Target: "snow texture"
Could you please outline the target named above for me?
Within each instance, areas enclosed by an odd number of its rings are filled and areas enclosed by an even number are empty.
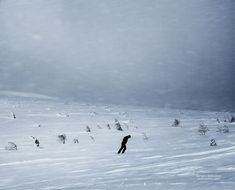
[[[217,132],[219,126],[224,124],[216,121],[217,116],[222,118],[231,113],[222,113],[182,110],[162,109],[155,109],[147,107],[139,107],[108,105],[96,105],[68,102],[64,103],[57,100],[34,98],[5,98],[0,99],[0,190],[58,190],[93,189],[98,190],[111,189],[146,190],[196,189],[231,190],[235,188],[235,123],[226,123],[229,127],[229,133],[221,133]],[[133,137],[127,142],[127,150],[125,154],[117,155],[123,137],[129,134]],[[200,123],[205,123],[210,130],[204,135],[197,134]],[[129,125],[121,131],[115,130],[115,119],[116,117],[122,126]],[[56,137],[61,134],[66,134],[67,140],[65,144],[59,143]],[[4,150],[9,142],[14,142],[19,150]],[[175,117],[181,121],[181,127],[171,127]],[[32,135],[40,141],[40,147],[36,146],[31,137]],[[210,139],[216,139],[217,146],[210,146]],[[57,113],[68,113],[70,117],[62,117]],[[91,127],[91,132],[87,133],[85,129],[87,125]],[[12,118],[11,112],[16,113],[16,119]],[[74,143],[73,139],[79,139],[79,143]],[[98,113],[91,116],[91,112]],[[123,112],[128,113],[123,116]],[[105,126],[110,125],[110,129]]]

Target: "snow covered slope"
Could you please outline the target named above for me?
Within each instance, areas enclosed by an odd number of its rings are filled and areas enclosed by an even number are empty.
[[[33,93],[29,93],[14,91],[0,91],[0,97],[3,98],[8,98],[12,99],[17,98],[19,102],[19,99],[23,99],[25,98],[27,100],[37,99],[38,101],[38,99],[51,100],[57,100],[57,98],[52,97],[44,95]]]
[[[0,100],[0,190],[54,190],[63,189],[70,190],[93,189],[97,190],[112,189],[138,189],[142,190],[149,189],[153,190],[176,189],[195,189],[232,190],[235,186],[235,125],[232,123],[217,123],[216,118],[223,120],[230,116],[230,113],[221,113],[163,109],[156,109],[145,107],[137,107],[108,105],[97,105],[62,102],[45,99],[33,99],[29,98],[19,99],[4,98]],[[126,153],[121,155],[116,153],[124,136],[129,134],[133,137],[128,141]],[[198,130],[200,123],[205,123],[210,130],[204,135],[199,135]],[[19,150],[15,151],[4,150],[9,141],[17,144]],[[223,133],[217,132],[219,126],[223,126],[225,124],[229,127],[229,133]],[[65,144],[58,142],[57,136],[61,134],[66,134],[67,140]],[[123,131],[116,130],[114,124],[115,117],[121,123]],[[40,142],[40,148],[36,147],[31,136],[36,137]],[[175,119],[180,119],[180,127],[171,127]],[[211,147],[209,142],[212,138],[216,139],[218,146]],[[91,128],[91,133],[85,131],[87,125]],[[79,139],[79,143],[73,143],[74,138]],[[12,112],[15,113],[16,119],[12,118]],[[107,128],[106,124],[110,124],[111,129]]]

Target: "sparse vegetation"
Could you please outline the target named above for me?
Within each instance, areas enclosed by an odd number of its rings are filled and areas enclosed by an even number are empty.
[[[13,119],[16,119],[16,116],[14,112],[12,112],[12,115]]]
[[[235,116],[231,116],[229,123],[230,122],[231,123],[235,122]]]
[[[65,142],[67,139],[65,134],[60,134],[62,135],[58,135],[58,141],[64,144],[65,144]]]
[[[91,132],[91,129],[87,124],[86,128],[86,132]]]
[[[124,124],[127,130],[129,130],[129,126],[125,123]]]
[[[127,112],[119,112],[119,115],[122,115],[124,117],[128,117],[128,116]]]
[[[95,141],[94,137],[92,136],[90,136],[91,140]]]
[[[180,120],[176,119],[175,119],[172,125],[174,127],[178,127],[180,124]]]
[[[148,140],[150,138],[145,134],[147,133],[142,132],[143,138],[143,140]]]
[[[138,129],[138,126],[134,125],[134,128],[137,129]]]
[[[74,144],[78,144],[79,142],[78,138],[74,138],[73,141]]]
[[[115,125],[117,130],[122,131],[124,130],[122,128],[121,125],[117,119],[115,119]]]
[[[225,125],[218,127],[218,128],[217,132],[224,133],[229,133],[229,127],[226,125]]]
[[[219,167],[226,169],[223,174],[230,180],[223,182],[233,184],[233,175],[226,167],[234,160],[233,147],[234,134],[233,131],[234,123],[229,123],[231,117],[234,113],[222,112],[216,116],[214,112],[204,111],[185,111],[185,115],[179,115],[176,110],[167,110],[134,107],[130,107],[130,117],[126,118],[117,114],[123,107],[114,105],[113,112],[109,113],[101,111],[98,116],[93,117],[89,115],[91,107],[87,107],[76,103],[64,108],[55,101],[51,106],[46,100],[42,106],[38,106],[25,103],[22,109],[6,110],[0,115],[2,119],[2,139],[1,164],[4,171],[8,172],[8,168],[13,167],[23,170],[21,174],[27,181],[27,168],[32,168],[39,164],[48,169],[45,178],[52,177],[61,179],[61,173],[56,171],[58,167],[62,167],[62,171],[68,174],[68,178],[75,179],[72,187],[80,187],[77,183],[80,179],[81,173],[87,176],[93,176],[95,180],[93,184],[100,182],[99,177],[102,172],[106,172],[110,175],[110,179],[115,181],[117,172],[131,170],[133,165],[142,166],[141,172],[145,175],[154,174],[148,171],[157,161],[157,165],[163,165],[163,171],[170,169],[177,170],[184,165],[182,159],[187,161],[187,165],[192,165],[200,169],[197,178],[200,180],[218,168],[217,165],[212,163],[213,167],[208,168],[209,158],[208,162],[204,162],[203,157],[212,157],[218,158]],[[122,139],[129,134],[133,137],[127,141],[127,154],[121,155],[117,154],[118,148],[122,146]],[[134,176],[131,180],[131,184],[138,188],[144,188],[142,180],[139,182]],[[61,112],[62,109],[71,112],[70,118],[64,117],[57,117],[57,113]],[[156,174],[149,177],[145,185],[151,189],[151,183],[156,181]],[[173,183],[179,179],[171,179],[171,173],[165,177],[169,179],[169,183]],[[16,177],[19,173],[12,171],[6,175]],[[207,180],[212,181],[211,185],[217,177],[212,175]],[[58,180],[53,184],[57,189],[61,187]],[[14,120],[10,111],[14,111],[18,118]],[[33,176],[38,176],[38,170],[31,170]],[[192,182],[191,176],[187,176],[186,181]],[[49,187],[47,183],[40,187],[41,189]],[[80,186],[85,187],[87,183],[85,180]],[[99,107],[94,107],[93,111],[102,109]],[[198,181],[195,177],[195,185],[198,186]],[[225,115],[227,123],[222,122]],[[47,107],[52,107],[50,111],[46,111]],[[11,141],[17,144],[7,144]],[[208,182],[204,180],[202,186]],[[221,123],[216,122],[217,117]],[[118,179],[114,184],[119,184]],[[136,185],[137,183],[142,184],[138,187]],[[169,160],[173,163],[169,166]],[[105,164],[106,170],[101,164]],[[98,165],[93,162],[102,163]],[[21,167],[21,165],[30,167]],[[9,183],[9,185],[18,185]],[[160,182],[165,182],[160,179]],[[166,190],[168,186],[166,183]]]
[[[99,129],[101,129],[103,128],[99,125],[97,125],[98,130]]]
[[[35,143],[38,148],[40,145],[40,143],[38,139],[35,139]]]
[[[201,135],[205,135],[207,131],[209,131],[208,127],[204,124],[200,124],[198,131]]]
[[[98,113],[94,111],[92,112],[90,112],[91,117],[92,116],[94,116],[98,115]]]
[[[8,144],[5,148],[5,150],[17,150],[17,145],[13,142],[8,142]]]
[[[217,146],[217,144],[215,140],[216,139],[211,139],[210,146]]]
[[[108,124],[106,125],[109,130],[111,129],[110,125]]]

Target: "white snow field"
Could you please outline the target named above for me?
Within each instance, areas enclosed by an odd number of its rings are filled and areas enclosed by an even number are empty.
[[[223,113],[166,109],[157,109],[146,107],[136,107],[111,105],[85,104],[70,102],[66,102],[38,96],[11,97],[3,96],[0,101],[0,190],[80,190],[84,189],[107,190],[125,189],[136,190],[166,190],[177,189],[181,190],[196,189],[230,190],[235,189],[235,123],[218,123],[216,119],[224,120],[233,113]],[[129,133],[132,137],[127,144],[127,150],[125,154],[117,154],[122,138]],[[199,135],[198,130],[200,123],[205,123],[210,130],[204,135]],[[17,144],[19,150],[4,150],[10,141]],[[219,126],[223,126],[225,124],[229,127],[229,133],[223,133],[217,132]],[[123,131],[116,130],[114,124],[115,117],[121,123]],[[65,144],[59,142],[57,136],[61,134],[66,134],[67,140]],[[172,127],[175,118],[181,121],[179,127]],[[40,142],[39,149],[30,136],[36,137]],[[210,141],[214,137],[218,146],[210,146]],[[91,133],[85,131],[87,125],[91,128]],[[74,143],[73,138],[78,138],[79,143]],[[15,113],[16,119],[12,118],[12,112]],[[109,122],[111,129],[106,126]],[[147,135],[146,139],[143,133]]]

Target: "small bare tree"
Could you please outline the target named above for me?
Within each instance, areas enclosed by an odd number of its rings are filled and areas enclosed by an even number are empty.
[[[125,123],[124,124],[127,130],[129,130],[129,126]]]
[[[205,135],[207,131],[209,131],[208,127],[204,124],[200,124],[198,131],[201,135]]]
[[[143,138],[143,140],[148,140],[149,139],[147,135],[145,134],[147,133],[142,132]]]
[[[74,138],[73,141],[74,144],[78,144],[79,142],[78,138]]]
[[[115,125],[117,130],[122,131],[124,130],[122,128],[121,125],[117,119],[115,119]]]
[[[94,111],[92,112],[90,112],[91,117],[92,116],[94,116],[98,115],[98,113]]]
[[[231,123],[235,122],[235,117],[233,116],[232,115],[229,122]]]
[[[174,127],[178,127],[180,124],[180,120],[176,119],[175,119],[172,125]]]
[[[60,134],[62,135],[58,135],[58,141],[63,143],[64,144],[66,143],[64,142],[68,139],[67,138],[65,134]]]
[[[16,116],[14,112],[12,112],[12,115],[13,119],[16,119]]]
[[[5,148],[5,150],[17,150],[17,145],[13,142],[8,142],[8,144]]]
[[[108,124],[106,125],[109,130],[111,129],[110,125]]]
[[[218,127],[218,128],[217,132],[224,133],[229,133],[229,127],[226,125],[225,125]]]
[[[34,142],[38,148],[40,146],[40,142],[39,141],[36,137],[32,136],[31,137],[34,141]]]
[[[217,144],[215,140],[216,139],[211,139],[210,146],[217,146]]]
[[[86,132],[91,132],[91,129],[87,124],[86,128]]]
[[[91,140],[95,141],[94,137],[92,136],[90,136]]]
[[[99,125],[97,125],[98,130],[99,129],[101,129],[103,128]]]

